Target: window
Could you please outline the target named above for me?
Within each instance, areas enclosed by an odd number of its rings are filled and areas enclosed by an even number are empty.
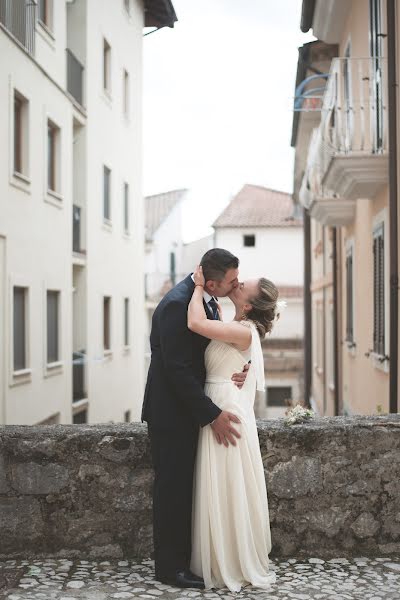
[[[48,290],[47,293],[47,363],[53,363],[59,361],[59,336],[58,332],[59,326],[59,291]]]
[[[129,298],[124,298],[124,344],[125,346],[129,346],[130,341],[129,336]]]
[[[103,39],[103,87],[110,95],[111,91],[111,48],[106,39]]]
[[[27,294],[27,288],[18,286],[14,286],[13,291],[13,367],[14,371],[22,370],[27,368],[27,355],[26,332],[26,316]]]
[[[382,223],[373,231],[373,304],[374,308],[373,323],[373,351],[381,356],[385,354],[385,295],[384,291],[385,283],[384,239],[384,224]]]
[[[346,258],[346,341],[354,344],[353,310],[353,299],[354,295],[353,286],[353,246],[348,248]]]
[[[104,350],[110,350],[111,348],[110,340],[111,326],[110,319],[111,301],[111,297],[104,296],[103,301],[103,344]]]
[[[317,304],[316,311],[316,364],[318,374],[323,374],[324,360],[324,318],[323,309],[321,304]]]
[[[38,20],[48,28],[51,29],[52,13],[52,0],[38,0]]]
[[[60,162],[59,158],[60,140],[60,130],[52,121],[48,120],[47,135],[47,186],[49,191],[59,192],[59,166]]]
[[[28,175],[28,119],[29,103],[24,97],[15,90],[14,91],[14,168],[14,172],[19,174]]]
[[[243,245],[246,247],[255,247],[255,235],[253,234],[251,235],[244,235],[243,238]]]
[[[124,412],[124,421],[126,422],[130,422],[131,420],[131,412],[132,411],[128,410]]]
[[[128,183],[124,183],[124,205],[123,209],[124,221],[124,231],[125,233],[129,233],[130,226],[129,219],[130,214],[129,213],[129,185]]]
[[[104,166],[103,171],[103,219],[107,221],[111,221],[110,198],[110,191],[111,175],[111,171],[108,167]]]
[[[130,101],[129,88],[129,74],[125,69],[123,72],[123,112],[125,117],[129,117],[129,105]]]
[[[87,409],[85,409],[73,415],[73,424],[83,424],[88,422],[87,413]]]
[[[267,407],[284,407],[289,406],[287,400],[291,400],[292,396],[292,389],[289,385],[285,387],[267,387]]]

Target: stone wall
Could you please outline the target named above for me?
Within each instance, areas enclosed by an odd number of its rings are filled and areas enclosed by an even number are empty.
[[[23,557],[137,558],[152,555],[151,494],[152,474],[146,426],[132,423],[108,425],[1,426],[0,431],[0,559]],[[259,422],[259,437],[266,474],[273,545],[271,556],[326,557],[396,554],[400,552],[400,414],[383,416],[321,417],[302,425],[286,427],[281,419]]]

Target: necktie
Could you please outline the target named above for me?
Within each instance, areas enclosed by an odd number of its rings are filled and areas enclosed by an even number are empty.
[[[217,307],[217,304],[214,298],[210,298],[212,299],[208,302],[208,305],[210,308],[212,312],[214,320],[219,320],[219,315]]]

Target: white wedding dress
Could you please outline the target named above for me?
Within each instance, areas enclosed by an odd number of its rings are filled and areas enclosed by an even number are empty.
[[[252,342],[250,348],[243,353],[229,344],[212,340],[205,351],[206,379],[205,392],[219,407],[238,416],[241,424],[231,423],[240,432],[241,438],[236,440],[237,446],[218,444],[209,425],[200,429],[194,478],[192,524],[192,548],[191,571],[204,578],[206,589],[227,587],[232,591],[240,591],[242,586],[250,584],[257,587],[268,588],[276,581],[275,571],[269,569],[268,555],[271,549],[271,540],[267,492],[254,412],[255,389],[264,389],[264,367],[260,340],[254,322],[243,321],[252,331]],[[232,373],[242,371],[244,364],[251,358],[252,362],[244,385],[240,391],[231,380]]]

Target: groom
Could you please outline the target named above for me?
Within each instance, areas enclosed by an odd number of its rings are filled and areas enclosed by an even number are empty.
[[[204,588],[204,580],[190,572],[191,540],[192,491],[194,468],[199,428],[210,424],[218,443],[236,444],[234,436],[240,437],[230,421],[239,422],[236,416],[219,408],[204,393],[205,373],[204,354],[209,340],[190,331],[187,326],[187,310],[194,288],[193,276],[189,275],[164,296],[154,312],[150,338],[152,355],[147,380],[142,411],[142,421],[147,421],[155,476],[153,494],[153,525],[156,579],[174,586]],[[217,305],[213,296],[227,296],[238,284],[238,270],[239,260],[227,250],[215,248],[206,252],[201,261],[206,282],[203,303],[208,319],[219,319]],[[232,375],[232,380],[241,388],[246,377],[246,371]]]

